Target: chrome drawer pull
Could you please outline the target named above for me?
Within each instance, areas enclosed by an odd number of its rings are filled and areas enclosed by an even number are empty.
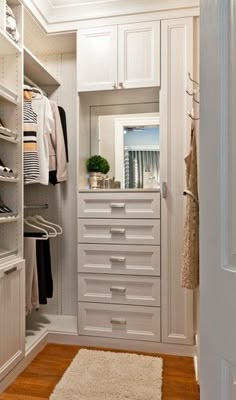
[[[126,261],[126,258],[124,257],[115,256],[111,256],[110,259],[111,262],[117,262],[122,263]]]
[[[110,288],[110,291],[113,292],[125,293],[126,292],[126,288],[124,287],[122,287],[114,286]]]
[[[123,229],[115,228],[111,228],[110,231],[111,234],[125,234],[126,230],[127,229],[121,228]]]
[[[11,268],[5,271],[4,272],[5,275],[8,275],[16,271],[17,271],[17,266],[12,268]]]
[[[125,203],[110,203],[110,207],[116,209],[124,209],[125,207]]]
[[[126,325],[126,319],[120,318],[111,318],[110,323],[111,321],[111,324]]]

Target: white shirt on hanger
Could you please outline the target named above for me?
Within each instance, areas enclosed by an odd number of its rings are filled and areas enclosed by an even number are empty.
[[[39,165],[40,175],[39,179],[39,183],[46,185],[50,184],[49,183],[49,153],[48,138],[52,131],[54,122],[53,117],[51,106],[49,101],[47,97],[39,94],[35,94],[37,96],[33,97],[32,106],[34,111],[37,115],[37,131],[38,145]]]

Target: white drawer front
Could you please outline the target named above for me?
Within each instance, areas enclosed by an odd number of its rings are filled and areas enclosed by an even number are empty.
[[[153,341],[160,342],[160,308],[156,307],[148,307],[106,304],[86,303],[79,303],[79,334],[83,335],[120,338]]]
[[[105,220],[93,219],[79,219],[78,221],[79,243],[92,243],[137,244],[141,244],[160,245],[160,220],[115,220],[109,219]]]
[[[145,275],[160,276],[160,246],[144,246],[128,245],[130,246],[122,245],[113,245],[79,244],[78,247],[78,271],[88,273],[101,273],[118,274],[141,275]]]
[[[146,277],[122,276],[94,274],[79,274],[79,300],[81,301],[120,304],[122,304],[156,306],[160,306],[160,278]]]
[[[79,217],[88,218],[154,218],[160,219],[160,193],[156,192],[145,193],[139,192],[129,193],[125,192],[117,193],[118,192],[110,193],[95,192],[91,193],[78,193],[78,207]]]

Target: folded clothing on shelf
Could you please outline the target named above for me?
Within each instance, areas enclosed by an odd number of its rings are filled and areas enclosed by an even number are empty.
[[[13,11],[11,7],[8,6],[10,5],[6,5],[6,30],[10,37],[16,42],[18,42],[20,37],[19,34],[17,27],[16,19]]]

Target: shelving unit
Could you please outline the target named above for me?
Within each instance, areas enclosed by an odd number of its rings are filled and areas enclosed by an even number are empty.
[[[0,43],[1,53],[3,53],[7,55],[13,55],[17,53],[20,54],[22,53],[22,50],[17,43],[15,43],[1,28],[0,31]]]
[[[30,50],[25,47],[24,48],[24,74],[27,79],[26,80],[28,79],[28,83],[33,85],[34,84],[40,88],[46,86],[46,87],[50,87],[55,90],[56,88],[60,86],[60,82],[51,74],[43,64]]]

